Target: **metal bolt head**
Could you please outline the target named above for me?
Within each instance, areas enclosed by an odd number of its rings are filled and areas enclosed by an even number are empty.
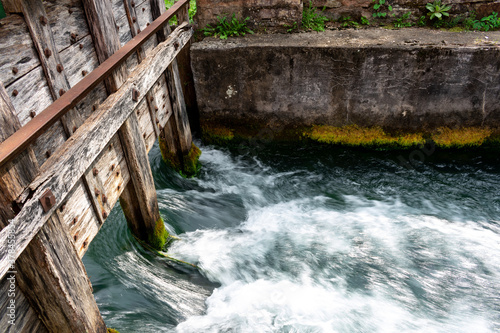
[[[72,221],[72,223],[73,225],[77,223],[78,219],[78,217],[74,217]]]
[[[42,195],[39,200],[45,213],[46,213],[55,205],[56,201],[55,197],[50,189],[46,189],[44,193]]]
[[[60,89],[59,91],[59,95],[62,96],[65,92],[65,90],[64,89]]]
[[[77,126],[73,126],[73,130],[72,128],[73,133],[76,132],[77,128]]]
[[[77,241],[78,237],[78,235],[74,235],[73,240],[74,238],[75,243]]]
[[[31,111],[30,113],[30,117],[33,118],[37,115],[36,114],[35,111]]]
[[[94,176],[97,176],[98,172],[98,169],[97,168],[93,168],[93,170],[92,171]]]
[[[132,22],[135,23],[137,19],[135,18],[137,17],[132,17]]]
[[[51,151],[49,150],[47,150],[45,154],[45,155],[48,159],[51,155]]]
[[[86,76],[88,72],[85,70],[82,71],[82,76]]]
[[[49,58],[52,54],[51,50],[47,48],[45,48],[44,53],[47,58]]]
[[[63,70],[64,69],[62,65],[61,64],[57,64],[56,68],[59,73],[61,73]]]
[[[132,92],[132,97],[133,101],[137,102],[139,99],[140,93],[137,89],[133,89]]]
[[[102,213],[103,218],[106,219],[108,216],[107,212],[103,210]]]
[[[131,1],[131,6],[134,7],[135,7],[135,2],[133,1]]]
[[[96,187],[94,194],[95,192],[95,196],[98,197],[99,197],[100,193],[100,192]]]
[[[110,169],[112,172],[115,168],[115,164],[112,164],[110,168]]]
[[[79,48],[82,49],[83,49],[83,44],[79,44]]]
[[[101,200],[102,198],[102,202],[103,204],[107,203],[107,198],[103,193]]]
[[[17,67],[13,67],[12,70],[13,74],[17,74],[18,72],[18,68]]]
[[[44,16],[40,16],[39,20],[42,25],[45,26],[48,22],[47,18]]]
[[[18,92],[15,88],[12,92],[12,94],[14,97],[18,95]]]
[[[139,27],[137,30],[137,33],[140,33],[141,31],[141,29]]]
[[[73,9],[71,8],[69,8],[68,11],[69,14],[72,14],[73,13]]]

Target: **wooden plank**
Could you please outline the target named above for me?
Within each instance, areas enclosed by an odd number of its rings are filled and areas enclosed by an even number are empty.
[[[8,224],[8,219],[12,218],[15,214],[16,206],[14,202],[17,198],[38,174],[38,164],[31,148],[29,148],[16,157],[16,158],[0,168],[0,208],[0,229],[4,226]],[[0,82],[0,124],[0,143],[21,127],[20,123],[15,113],[14,107],[11,102],[3,85]]]
[[[102,63],[117,51],[121,47],[119,39],[116,33],[116,22],[113,16],[111,4],[109,1],[83,0],[84,8],[91,33],[93,38],[96,51],[99,62]],[[113,71],[112,77],[105,81],[108,92],[113,92],[118,90],[118,89],[127,78],[127,71],[123,63]]]
[[[57,50],[59,53],[67,48],[80,43],[83,38],[90,37],[90,34],[81,2],[76,0],[47,0],[49,1],[44,1],[45,7]]]
[[[120,90],[110,96],[89,118],[71,138],[42,166],[41,173],[30,186],[28,192],[34,193],[32,197],[24,202],[23,209],[9,225],[0,232],[0,240],[5,240],[10,229],[15,232],[17,244],[16,251],[16,257],[20,254],[32,238],[41,228],[53,212],[66,198],[70,190],[86,171],[140,102],[132,100],[132,90],[137,89],[141,95],[149,91],[160,75],[173,60],[180,50],[189,40],[193,34],[192,29],[186,25],[182,25],[171,34],[167,40],[156,48],[154,54],[140,64]],[[51,189],[56,199],[56,205],[45,214],[38,200],[47,188]],[[3,277],[9,266],[6,243],[0,241],[0,277]],[[30,225],[22,222],[27,220],[31,221]]]
[[[85,268],[75,249],[66,227],[59,219],[54,213],[22,254],[16,261],[16,267],[20,268],[18,282],[26,297],[39,310],[38,314],[50,332],[100,332],[105,333],[107,330],[96,303],[93,295],[91,285],[86,273]]]
[[[79,181],[71,191],[67,198],[59,208],[57,214],[60,220],[66,225],[71,238],[79,256],[81,258],[86,251],[91,241],[97,233],[100,228],[100,222],[96,216],[92,203],[86,188],[82,181]]]
[[[154,127],[159,127],[152,124],[150,110],[144,98],[143,101],[135,110],[138,119],[139,125],[139,129],[141,134],[144,139],[146,145],[146,149],[149,150],[152,146],[156,140],[156,133]]]
[[[137,36],[137,35],[141,30],[139,24],[138,15],[137,15],[135,2],[132,0],[124,0],[124,5],[130,28],[133,37]],[[157,137],[159,136],[159,132],[158,127],[156,124],[156,119],[155,110],[158,110],[158,106],[155,104],[155,100],[151,92],[148,92],[145,99],[149,110],[151,124],[155,135]],[[150,47],[151,49],[151,42],[153,43],[152,48],[156,45],[156,36],[152,36],[137,52],[137,57],[139,62],[140,62],[147,57],[145,48]],[[144,139],[149,134],[143,133]]]
[[[21,78],[5,88],[8,93],[16,110],[17,117],[18,117],[22,126],[29,122],[32,118],[31,115],[33,111],[35,115],[37,115],[52,103],[52,97],[47,83],[44,76],[44,73],[41,67],[37,67]],[[13,92],[17,90],[17,94]]]
[[[17,198],[38,174],[38,165],[34,154],[30,147],[19,155],[16,158],[0,168],[0,230],[8,225],[10,219],[15,217],[17,206],[15,202]],[[9,278],[13,276],[14,281],[10,283],[5,279],[2,280],[0,293],[0,331],[5,332],[19,332],[21,328],[30,331],[45,331],[45,327],[38,318],[31,307],[27,302],[22,291],[17,288],[17,273],[9,274]],[[14,107],[11,102],[3,85],[0,82],[0,124],[0,143],[21,127],[20,123],[15,113]],[[13,299],[15,307],[15,318],[9,317],[7,312],[8,310],[7,306],[11,305]],[[14,291],[8,291],[4,289],[9,285],[9,290],[11,284],[14,285]],[[9,324],[9,319],[14,321]]]
[[[159,122],[159,129],[163,128],[173,113],[172,108],[170,101],[168,89],[165,75],[162,75],[157,82],[153,88],[153,93],[155,100],[156,105],[158,105],[158,109],[156,113],[156,117],[158,118]]]
[[[119,36],[121,46],[125,45],[128,42],[132,39],[132,35],[129,26],[128,20],[126,15],[125,15],[123,16],[122,16],[116,20],[117,28]]]
[[[60,54],[61,60],[64,67],[64,71],[71,87],[73,87],[84,78],[86,74],[90,73],[100,65],[96,55],[92,39],[90,35],[87,35],[78,42],[63,50]]]
[[[35,68],[40,65],[40,62],[24,20],[20,15],[12,14],[2,20],[2,26],[0,30],[0,53],[3,57],[0,57],[0,77],[3,83],[6,87],[16,80],[22,77]]]
[[[20,289],[14,286],[15,292],[14,298],[8,297],[11,292],[11,284],[6,276],[0,283],[0,332],[8,333],[31,332],[44,333],[48,332],[36,313],[32,308]],[[9,317],[9,310],[10,300],[13,299],[15,303],[15,318],[14,325],[10,324],[11,317]]]

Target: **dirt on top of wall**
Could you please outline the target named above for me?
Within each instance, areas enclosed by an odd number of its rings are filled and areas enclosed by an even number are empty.
[[[217,38],[209,37],[200,42],[193,44],[192,48],[211,49],[220,49],[237,47],[260,46],[295,46],[318,47],[375,47],[400,46],[453,48],[458,47],[489,47],[500,48],[500,31],[482,32],[452,32],[439,30],[418,28],[407,28],[399,30],[390,30],[382,28],[372,28],[359,30],[354,29],[340,30],[329,30],[322,32],[309,32],[289,34],[262,34],[248,35],[244,38],[236,37],[223,41]]]

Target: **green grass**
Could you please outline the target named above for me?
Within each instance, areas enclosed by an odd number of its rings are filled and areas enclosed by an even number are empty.
[[[316,8],[312,6],[311,0],[309,3],[309,7],[304,7],[303,11],[302,24],[303,29],[311,29],[315,31],[325,31],[325,24],[328,20],[328,18],[316,12]]]

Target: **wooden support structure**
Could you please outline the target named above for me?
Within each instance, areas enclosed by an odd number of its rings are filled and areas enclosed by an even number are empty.
[[[66,0],[55,3],[38,0],[3,0],[11,15],[6,18],[17,25],[0,25],[0,43],[11,36],[13,40],[29,40],[33,45],[21,44],[19,52],[25,55],[21,64],[7,68],[0,62],[0,73],[8,84],[0,84],[0,209],[0,290],[8,290],[10,283],[7,279],[14,270],[16,275],[16,327],[10,325],[4,317],[0,318],[0,332],[106,332],[106,327],[93,297],[91,284],[80,259],[119,197],[133,233],[154,247],[161,248],[168,236],[159,213],[157,199],[147,153],[164,128],[174,125],[173,108],[170,102],[179,99],[171,96],[182,85],[173,78],[168,88],[166,71],[194,34],[188,23],[182,23],[171,35],[166,22],[175,15],[187,16],[187,0],[180,0],[165,14],[162,1],[142,2],[140,13],[132,1],[124,0],[122,9],[127,16],[131,36],[135,38],[122,47],[112,10],[120,1],[83,0],[81,4]],[[92,59],[91,72],[73,67],[79,62],[70,55],[79,50]],[[65,31],[54,18],[63,14],[71,19],[84,19],[88,26],[76,23]],[[10,300],[4,292],[0,297],[0,315],[7,313]],[[151,22],[145,13],[160,12],[161,19]],[[43,93],[43,102],[38,105],[30,103]],[[24,82],[36,82],[38,89],[31,89]],[[1,33],[5,26],[18,34]],[[134,63],[135,58],[134,71],[128,71],[126,64]],[[109,97],[100,105],[105,91]],[[80,64],[89,66],[84,56]],[[9,245],[10,239],[15,239],[15,246]],[[25,96],[18,92],[25,87]],[[69,37],[67,42],[60,39]]]
[[[132,113],[118,133],[124,150],[132,180],[124,190],[121,201],[125,216],[129,225],[136,236],[158,249],[162,248],[166,241],[167,233],[159,213],[156,193],[152,173],[148,161],[146,149],[142,138],[137,139],[138,122],[136,113]],[[120,40],[115,28],[116,24],[110,8],[110,3],[94,0],[83,0],[88,20],[91,24],[90,28],[94,37],[94,41],[101,63],[107,59],[120,48]],[[121,86],[128,75],[127,67],[121,66],[111,74],[107,82],[108,93],[112,94]],[[146,56],[139,50],[140,58]],[[136,100],[145,95],[136,95]],[[130,12],[131,6],[126,5]],[[151,97],[146,92],[146,96]],[[141,213],[139,217],[137,211]]]
[[[192,143],[192,135],[189,123],[178,67],[177,60],[174,60],[168,68],[165,74],[169,91],[170,102],[172,106],[173,112],[172,121],[166,124],[160,136],[160,147],[164,161],[187,176],[191,176],[197,173],[199,167],[198,160],[201,153],[198,148]],[[177,19],[178,23],[184,22],[189,23],[189,13],[187,5],[177,12]],[[161,5],[161,1],[155,0],[151,0],[153,19],[157,15],[161,15],[165,9]],[[157,37],[161,42],[164,37],[164,32],[160,32]],[[167,27],[166,34],[170,32],[169,27]]]

